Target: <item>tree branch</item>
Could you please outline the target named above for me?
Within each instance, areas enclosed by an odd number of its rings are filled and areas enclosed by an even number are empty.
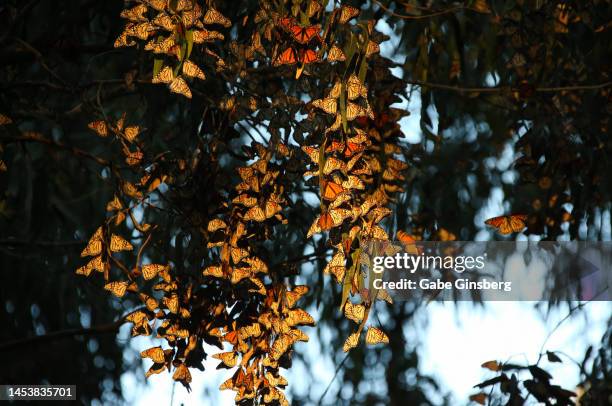
[[[507,86],[499,87],[463,87],[437,83],[415,80],[407,80],[406,82],[413,85],[435,89],[439,89],[452,91],[460,93],[491,93],[508,92],[516,90],[515,88]],[[601,89],[612,86],[612,81],[608,81],[600,84],[563,86],[553,87],[539,87],[534,89],[535,92],[546,93],[554,92],[573,91],[594,90]]]
[[[96,162],[101,165],[106,166],[111,166],[110,162],[99,157],[93,155],[86,151],[73,147],[67,145],[44,137],[36,133],[22,133],[22,136],[13,136],[8,138],[9,140],[16,141],[37,142],[45,144],[61,149],[65,150],[70,152],[76,156],[87,158]]]
[[[126,322],[126,318],[131,314],[142,309],[138,308],[124,315],[117,320],[111,323],[103,324],[87,328],[76,328],[56,331],[41,335],[16,339],[0,343],[0,352],[5,351],[12,350],[19,347],[36,345],[60,340],[66,338],[80,335],[85,336],[110,333],[116,333],[121,326]]]
[[[383,4],[377,0],[372,1],[379,6],[383,10],[393,16],[401,19],[410,20],[417,20],[430,18],[453,13],[460,11],[467,10],[475,12],[481,14],[489,14],[469,6],[459,5],[445,9],[437,11],[433,11],[429,14],[417,15],[407,15],[399,14],[393,11],[388,7]]]

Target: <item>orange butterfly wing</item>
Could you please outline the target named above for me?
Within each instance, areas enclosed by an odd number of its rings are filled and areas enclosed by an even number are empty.
[[[306,27],[302,27],[298,25],[292,25],[289,29],[294,39],[301,44],[306,44],[310,42],[313,38],[317,37],[320,30],[320,26],[316,25]]]
[[[321,214],[321,215],[318,221],[318,225],[322,231],[331,229],[333,227],[334,223],[332,218],[329,212],[328,212]]]
[[[280,20],[279,25],[284,29],[288,31],[291,31],[292,29],[296,24],[296,22],[294,18],[290,17],[285,17]]]
[[[297,58],[295,50],[292,48],[288,48],[284,51],[277,57],[276,64],[281,65],[291,65],[296,63],[297,62]]]
[[[343,192],[344,192],[344,188],[340,185],[334,182],[328,181],[329,182],[325,182],[322,195],[323,199],[331,201],[335,200],[338,195]]]
[[[504,235],[510,234],[514,232],[518,232],[522,231],[526,227],[525,222],[527,218],[527,215],[521,214],[517,214],[515,215],[511,215],[494,217],[485,221],[485,224],[496,228],[498,232]]]
[[[318,57],[317,54],[314,50],[310,49],[300,50],[300,61],[304,64],[309,64],[318,61]]]

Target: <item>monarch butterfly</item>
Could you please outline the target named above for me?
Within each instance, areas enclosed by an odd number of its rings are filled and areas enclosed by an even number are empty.
[[[367,116],[367,110],[362,107],[354,103],[348,102],[347,105],[346,111],[347,121],[351,121],[358,117],[363,116]]]
[[[354,73],[349,78],[347,82],[347,94],[349,100],[353,100],[359,97],[367,98],[367,86],[366,88]]]
[[[319,59],[317,54],[314,50],[310,49],[300,49],[299,52],[299,60],[304,64],[310,64],[318,61]]]
[[[123,135],[125,139],[129,142],[133,142],[139,134],[140,130],[139,126],[130,126],[126,127],[122,135]]]
[[[194,25],[194,24],[200,28],[204,28],[203,27],[202,23],[197,20],[202,15],[200,6],[198,5],[197,7],[189,11],[184,11],[181,16],[181,20],[185,28],[189,28]]]
[[[149,22],[143,22],[132,27],[127,30],[127,35],[133,36],[138,38],[142,40],[146,40],[155,29],[155,27]]]
[[[330,62],[334,62],[339,61],[341,62],[346,60],[346,57],[344,53],[338,46],[334,45],[333,45],[328,52],[327,59]]]
[[[0,126],[6,125],[11,123],[13,122],[11,118],[3,114],[0,114]]]
[[[110,211],[108,212],[114,211],[122,210],[123,206],[121,202],[117,196],[115,195],[112,201],[108,202],[106,206],[106,211]]]
[[[360,144],[348,141],[346,144],[346,147],[344,151],[344,156],[348,158],[349,157],[351,157],[356,154],[363,151],[366,147],[362,144]]]
[[[371,41],[369,41],[366,48],[366,58],[369,57],[375,53],[377,53],[380,51],[380,47],[378,43]]]
[[[190,99],[192,98],[192,94],[187,84],[183,78],[179,76],[173,79],[169,86],[171,92],[175,93],[180,94]]]
[[[180,364],[176,369],[172,377],[172,379],[176,381],[180,381],[183,385],[189,388],[189,384],[192,380],[191,374],[189,370],[185,364]]]
[[[132,8],[124,10],[120,13],[120,17],[127,19],[130,21],[137,22],[147,21],[146,17],[143,14],[147,12],[147,8],[145,4],[140,4]]]
[[[125,161],[126,162],[128,166],[132,166],[137,165],[141,162],[144,156],[142,152],[138,151],[133,152],[129,151],[127,151]]]
[[[344,312],[346,317],[356,323],[360,323],[363,319],[365,315],[365,306],[362,304],[353,305],[350,301],[346,302]]]
[[[333,140],[329,146],[324,150],[328,153],[329,153],[342,150],[344,149],[345,145],[344,143],[339,141]]]
[[[346,166],[345,162],[335,158],[331,157],[325,161],[324,169],[323,167],[323,172],[325,175],[329,175],[331,173],[336,170],[344,171],[346,170]]]
[[[342,25],[346,23],[353,18],[359,15],[360,11],[357,8],[345,5],[341,7],[339,21]]]
[[[253,206],[255,207],[250,208],[245,214],[243,218],[244,221],[251,221],[262,222],[266,220],[265,212],[262,208],[258,206]]]
[[[231,351],[232,352],[227,352],[215,354],[212,357],[221,360],[224,365],[229,368],[233,368],[237,363],[237,355],[235,352]]]
[[[291,17],[284,17],[279,20],[279,23],[280,27],[289,32],[293,26],[297,25],[295,18]]]
[[[210,232],[214,232],[220,229],[224,229],[227,228],[227,225],[223,220],[219,219],[213,219],[208,223],[207,227],[207,231]]]
[[[269,382],[272,387],[283,386],[287,385],[287,380],[283,377],[279,375],[279,377],[278,378],[273,376],[271,372],[266,372],[265,375],[266,380]],[[265,402],[268,403],[272,403],[270,402]]]
[[[221,266],[209,266],[203,270],[203,276],[208,276],[220,278],[223,278],[224,275]]]
[[[512,215],[507,215],[495,217],[489,219],[485,221],[485,224],[497,229],[498,232],[504,235],[510,234],[514,232],[518,233],[523,230],[526,226],[525,222],[528,216],[524,214],[514,214]]]
[[[304,325],[314,325],[314,319],[310,314],[303,310],[298,308],[299,309],[293,309],[288,312],[287,322],[289,326]]]
[[[165,362],[165,354],[161,346],[157,346],[159,347],[153,347],[143,351],[141,353],[140,352],[141,358],[149,358],[154,362],[159,364]]]
[[[167,297],[163,297],[162,301],[165,306],[167,307],[170,312],[174,314],[178,313],[179,303],[178,296],[175,292],[171,296]]]
[[[289,335],[285,334],[280,334],[276,339],[272,345],[269,352],[270,358],[276,362],[288,349],[291,344],[291,339]]]
[[[148,265],[143,265],[141,269],[143,278],[146,280],[150,280],[154,278],[158,273],[166,267],[165,265],[157,264],[146,264]]]
[[[81,254],[81,257],[92,256],[96,256],[102,253],[103,236],[103,231],[102,227],[99,227],[90,239],[87,245]]]
[[[287,307],[292,308],[293,308],[296,303],[303,295],[307,293],[309,289],[308,286],[304,285],[298,285],[293,288],[293,290],[285,292],[285,298],[287,305]]]
[[[89,128],[96,132],[100,137],[104,137],[108,136],[108,128],[106,122],[103,120],[98,120],[92,122],[88,124],[88,128]]]
[[[379,329],[374,327],[370,327],[367,332],[366,335],[366,344],[373,345],[380,343],[388,343],[389,341],[388,337],[383,331]]]
[[[318,25],[307,26],[303,27],[299,25],[295,24],[288,28],[293,37],[298,43],[302,44],[306,44],[310,42],[313,38],[319,38],[320,26]]]
[[[162,11],[166,8],[168,1],[166,0],[145,0],[145,3],[149,4],[151,7],[158,11]]]
[[[121,33],[117,38],[114,43],[114,48],[125,47],[133,46],[137,43],[131,39],[128,38],[128,29],[127,29]]]
[[[281,211],[282,211],[282,207],[276,202],[271,200],[267,200],[265,204],[265,216],[266,218],[270,218],[272,217]]]
[[[243,261],[250,265],[250,267],[249,271],[253,273],[268,273],[268,267],[265,262],[264,262],[260,259],[256,257],[250,257],[252,258],[247,258]]]
[[[203,20],[204,24],[209,25],[216,24],[224,26],[225,28],[229,28],[231,25],[231,21],[215,9],[210,8],[204,16]]]
[[[112,236],[111,234],[110,248],[111,252],[130,251],[134,248],[133,247],[132,244],[118,235],[113,234]]]
[[[175,25],[171,17],[168,15],[162,12],[157,15],[152,21],[153,24],[165,30],[170,32],[174,31],[174,27]]]
[[[288,48],[280,54],[276,59],[274,63],[275,66],[282,65],[289,65],[297,63],[298,59],[297,58],[296,51],[292,48]]]
[[[189,60],[185,60],[183,63],[182,69],[183,73],[184,74],[189,77],[197,78],[203,80],[205,79],[205,75],[198,65]]]
[[[167,84],[171,83],[174,77],[172,69],[168,66],[165,66],[158,74],[153,77],[152,82],[153,83],[163,83]]]
[[[335,200],[337,196],[345,191],[345,190],[341,185],[331,181],[324,181],[323,185],[322,198],[325,200],[331,201]]]
[[[359,339],[359,333],[357,332],[352,334],[348,337],[343,345],[343,352],[347,352],[351,349],[357,346]]]
[[[337,110],[337,100],[334,98],[325,98],[323,99],[317,99],[313,101],[312,100],[312,105],[320,109],[329,114],[336,114]]]
[[[338,99],[340,96],[342,88],[342,86],[341,82],[337,80],[334,84],[327,97],[330,98]]]
[[[193,2],[190,0],[178,0],[178,2],[176,6],[176,10],[178,11],[189,10],[193,8]]]
[[[215,40],[224,40],[224,35],[217,31],[211,31],[205,29],[201,30],[193,31],[193,42],[196,44],[200,44],[206,42],[211,42]]]
[[[109,291],[115,296],[119,298],[123,297],[125,294],[127,290],[129,283],[130,282],[124,281],[113,281],[115,282],[110,282],[104,285],[104,289]]]

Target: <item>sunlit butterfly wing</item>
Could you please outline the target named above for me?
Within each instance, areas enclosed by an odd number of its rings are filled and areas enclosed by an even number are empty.
[[[193,31],[193,39],[194,43],[199,44],[206,42],[211,42],[217,40],[224,40],[224,35],[219,32],[215,31],[211,31],[203,29],[204,30],[199,30]]]
[[[313,39],[318,37],[320,30],[320,25],[315,25],[303,27],[296,24],[289,28],[291,33],[294,40],[301,44],[307,44]]]
[[[327,113],[332,115],[336,114],[337,110],[338,103],[336,99],[334,98],[326,98],[322,99],[317,99],[312,101],[312,105],[322,110]]]
[[[109,291],[115,296],[119,298],[123,297],[125,294],[127,290],[129,283],[130,282],[124,281],[113,281],[115,282],[110,282],[104,285],[104,289]]]
[[[330,62],[335,62],[339,61],[341,62],[346,60],[346,56],[342,50],[336,45],[333,45],[328,52],[327,56],[327,60]]]
[[[380,343],[388,343],[389,341],[388,336],[381,330],[375,327],[369,327],[369,328],[366,334],[366,344],[370,345],[374,345]]]
[[[205,79],[205,75],[198,65],[189,60],[184,60],[182,68],[183,74],[189,77],[196,78],[203,80]]]
[[[350,351],[351,349],[356,347],[358,343],[359,339],[359,332],[358,334],[357,332],[350,335],[349,336],[345,341],[343,345],[343,351],[346,352]]]
[[[345,190],[341,185],[331,181],[326,181],[328,182],[324,182],[322,194],[322,198],[325,200],[331,201],[335,200],[337,196]]]
[[[369,57],[374,54],[379,52],[380,51],[380,47],[379,44],[370,40],[367,45],[366,50],[366,57]]]
[[[169,84],[173,81],[174,77],[172,69],[168,66],[166,66],[152,79],[152,83],[162,83]]]
[[[359,324],[363,319],[365,315],[365,306],[362,304],[352,304],[349,300],[345,305],[344,313],[347,318]]]
[[[225,28],[229,28],[231,25],[231,21],[216,10],[211,7],[204,16],[203,20],[204,24],[209,25],[216,24],[224,26]]]
[[[300,52],[300,60],[304,65],[309,64],[317,62],[319,59],[317,54],[314,50],[310,49],[301,49]]]
[[[171,91],[171,92],[175,93],[180,94],[188,98],[192,98],[192,94],[187,84],[183,78],[179,76],[179,77],[174,78],[169,87]]]
[[[103,120],[98,120],[92,122],[88,124],[88,128],[89,128],[96,132],[96,134],[100,136],[101,137],[107,137],[108,135],[108,128],[106,122]]]
[[[297,63],[297,58],[296,51],[292,48],[290,47],[285,50],[279,55],[278,56],[275,61],[275,65],[291,65]]]
[[[339,21],[342,25],[346,23],[353,18],[359,15],[360,11],[356,8],[351,6],[345,5],[344,4],[341,8],[340,12]]]
[[[131,243],[121,237],[121,236],[114,234],[111,236],[110,247],[111,252],[130,251],[134,248],[133,247]]]

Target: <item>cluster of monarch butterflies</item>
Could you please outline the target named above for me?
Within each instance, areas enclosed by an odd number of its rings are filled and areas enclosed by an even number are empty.
[[[308,336],[296,327],[304,325],[314,325],[314,320],[306,311],[295,307],[296,303],[308,290],[308,286],[296,286],[290,290],[273,275],[268,275],[268,264],[254,254],[251,241],[267,236],[269,227],[287,222],[282,215],[283,193],[276,183],[282,161],[290,154],[289,148],[280,142],[275,147],[268,149],[257,142],[251,147],[256,158],[252,164],[238,169],[241,181],[235,188],[235,195],[223,217],[211,220],[207,227],[209,235],[208,249],[218,250],[218,262],[203,269],[204,276],[232,286],[239,293],[262,298],[256,315],[245,312],[233,320],[232,324],[218,330],[219,338],[233,347],[231,351],[214,355],[225,368],[237,368],[232,377],[225,381],[220,388],[237,391],[235,401],[255,400],[264,404],[279,403],[283,405],[288,403],[282,391],[287,382],[279,373],[279,368],[290,360],[292,345],[298,341],[308,341]]]
[[[196,0],[138,0],[136,5],[122,11],[121,17],[128,21],[123,32],[119,36],[115,42],[115,47],[135,46],[138,40],[147,41],[144,46],[145,50],[153,53],[156,57],[156,64],[154,68],[152,82],[166,84],[172,92],[191,98],[192,94],[185,78],[205,80],[206,76],[202,69],[190,59],[194,44],[203,44],[225,39],[224,35],[220,31],[208,30],[206,26],[221,26],[227,28],[231,27],[231,22],[217,10],[211,7],[205,11]],[[223,69],[225,62],[212,50],[205,48],[205,54],[216,60],[217,70]]]
[[[258,242],[274,236],[274,229],[288,223],[283,214],[287,192],[283,187],[283,160],[300,152],[276,139],[267,146],[254,142],[249,149],[251,164],[238,168],[240,182],[234,188],[229,202],[221,206],[202,232],[212,258],[197,277],[184,277],[166,263],[142,264],[142,251],[154,232],[154,227],[136,222],[134,207],[150,208],[149,196],[168,180],[155,161],[145,163],[137,126],[125,126],[123,116],[115,123],[100,119],[88,125],[100,138],[112,135],[119,141],[128,169],[141,172],[139,181],[120,179],[116,196],[107,204],[108,220],[91,238],[83,254],[94,258],[76,272],[88,276],[95,270],[104,273],[105,288],[117,297],[135,294],[144,306],[127,317],[134,336],[154,334],[165,339],[169,347],[156,346],[140,354],[153,362],[146,376],[172,370],[174,379],[189,387],[192,368],[201,368],[204,341],[223,347],[229,343],[232,349],[213,356],[220,361],[219,368],[236,368],[232,376],[220,387],[236,391],[236,400],[268,404],[287,404],[282,389],[288,384],[278,371],[289,364],[294,343],[309,339],[298,327],[315,324],[310,314],[296,307],[297,300],[309,291],[307,286],[289,286],[271,270],[265,248]],[[387,292],[366,285],[367,276],[362,272],[360,244],[370,239],[389,239],[381,222],[390,215],[394,194],[401,191],[407,164],[398,157],[401,111],[391,108],[393,93],[374,97],[375,105],[370,104],[366,78],[370,75],[390,82],[394,80],[387,66],[370,63],[379,49],[373,21],[351,24],[359,15],[359,9],[344,5],[326,13],[317,0],[309,0],[290,8],[289,14],[280,15],[265,1],[253,20],[257,26],[248,45],[232,42],[225,56],[239,75],[246,74],[246,64],[258,55],[268,56],[271,66],[298,65],[296,81],[307,66],[317,61],[333,70],[331,86],[324,96],[303,106],[316,127],[302,150],[310,159],[307,175],[321,193],[320,212],[307,234],[329,233],[329,244],[335,250],[324,271],[332,274],[343,287],[341,306],[344,316],[358,325],[342,347],[346,352],[358,345],[363,331],[366,344],[388,343],[388,336],[379,328],[365,325],[374,300],[392,301]],[[196,1],[171,1],[143,1],[121,14],[129,22],[117,45],[131,45],[135,38],[149,41],[144,48],[175,62],[160,66],[152,81],[169,84],[172,90],[190,96],[189,88],[182,90],[183,76],[205,78],[203,71],[189,59],[190,44],[223,39],[223,34],[203,29],[204,24],[217,24],[228,27],[231,23],[211,7],[205,14]],[[134,268],[124,265],[123,260],[137,249],[114,232],[128,217],[141,238]],[[219,106],[231,116],[242,102],[239,95],[226,96]],[[267,100],[248,97],[248,111],[256,112]],[[216,293],[203,297],[199,291],[204,285]],[[239,300],[250,303],[246,308],[233,305]],[[118,269],[124,276],[118,279],[111,270]],[[218,58],[216,66],[226,65]]]
[[[360,244],[371,239],[388,240],[388,235],[380,223],[392,213],[388,207],[391,195],[401,190],[401,182],[405,180],[403,173],[408,165],[395,155],[401,152],[396,142],[400,134],[397,122],[402,114],[390,108],[391,98],[381,104],[376,111],[369,103],[368,89],[364,82],[370,58],[380,50],[378,44],[372,40],[374,26],[373,22],[358,26],[347,23],[359,15],[359,10],[349,6],[342,6],[331,13],[328,26],[337,28],[331,32],[326,29],[322,37],[326,60],[337,73],[332,86],[322,98],[311,100],[309,118],[313,120],[322,118],[329,124],[318,133],[321,137],[312,139],[316,144],[301,146],[312,167],[304,174],[318,185],[321,200],[320,213],[314,220],[307,233],[308,237],[318,233],[329,232],[329,242],[335,251],[323,272],[332,274],[343,287],[341,306],[346,317],[358,325],[357,330],[346,339],[343,349],[347,351],[357,346],[366,324],[372,303],[376,300],[392,301],[387,292],[366,285],[366,275],[362,273]],[[365,337],[366,344],[388,343],[388,337],[380,328],[368,327]],[[296,41],[308,41],[311,33],[307,27],[294,27],[292,20],[282,22],[287,25]],[[357,50],[348,43],[362,37],[368,39],[360,43]],[[287,51],[280,56],[294,57],[295,52]],[[361,36],[352,34],[354,30],[362,30]],[[349,296],[357,297],[359,302],[353,303]],[[312,38],[319,38],[312,30]],[[382,75],[391,75],[383,70]]]

